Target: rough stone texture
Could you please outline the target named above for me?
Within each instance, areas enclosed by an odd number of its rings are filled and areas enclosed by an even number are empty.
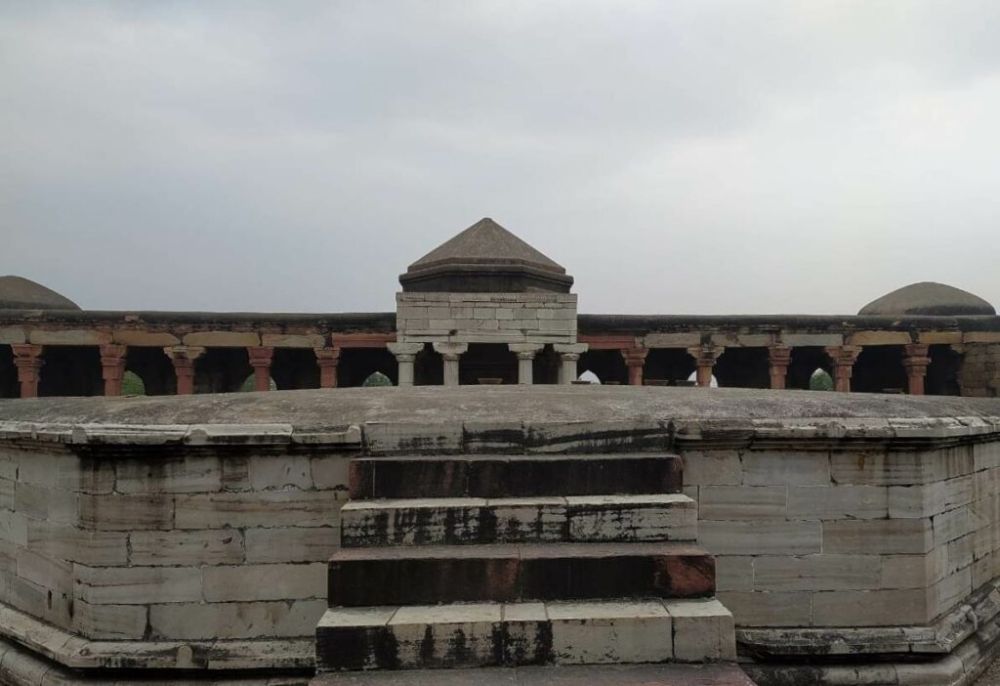
[[[42,285],[23,277],[12,275],[0,276],[0,309],[30,309],[35,310],[50,309],[65,310],[80,310],[79,306],[64,296]]]
[[[577,295],[563,293],[397,293],[397,338],[401,342],[512,343],[575,343],[577,336]]]

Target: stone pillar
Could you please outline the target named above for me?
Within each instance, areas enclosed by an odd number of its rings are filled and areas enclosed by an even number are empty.
[[[122,380],[125,369],[127,346],[118,344],[107,344],[99,346],[102,369],[102,375],[104,382],[104,396],[120,396],[122,391]]]
[[[704,345],[688,348],[688,353],[695,358],[696,368],[696,382],[699,387],[711,387],[712,372],[716,361],[725,351],[724,347],[708,344]]]
[[[777,345],[768,347],[770,382],[770,388],[781,390],[786,388],[787,369],[790,363],[791,353],[791,348],[786,346]]]
[[[337,373],[340,353],[340,349],[337,345],[332,347],[315,347],[314,351],[320,371],[320,388],[333,388],[337,387]]]
[[[421,342],[417,343],[409,343],[396,342],[387,344],[388,350],[395,356],[398,366],[398,386],[414,386],[414,364],[416,355],[420,353],[424,348],[425,344]]]
[[[274,347],[257,346],[247,347],[249,364],[253,368],[255,391],[270,391],[270,372],[274,351]]]
[[[929,346],[925,344],[909,344],[904,346],[903,365],[907,375],[908,383],[908,393],[912,395],[923,395],[925,391],[925,380],[926,372],[931,360],[928,354]]]
[[[862,350],[861,346],[832,346],[825,349],[833,364],[835,390],[839,392],[851,392],[851,379],[853,371],[853,366]]]
[[[459,360],[461,355],[467,351],[468,347],[468,343],[440,342],[435,342],[433,345],[434,350],[442,355],[443,358],[444,386],[455,386],[459,385]]]
[[[195,361],[199,356],[205,352],[205,348],[198,346],[180,346],[165,347],[164,351],[171,360],[175,371],[177,391],[177,395],[188,395],[194,393]]]
[[[20,398],[34,398],[38,396],[38,388],[40,376],[40,370],[45,363],[41,356],[44,346],[29,344],[12,344],[12,351],[20,385]]]
[[[559,384],[570,384],[577,379],[577,363],[581,354],[585,352],[589,349],[589,345],[585,343],[575,343],[573,344],[554,344],[553,349],[560,356],[561,362],[559,377]]]
[[[509,349],[517,355],[518,361],[518,385],[533,385],[533,361],[537,353],[544,348],[544,344],[526,343],[512,343],[508,345]]]
[[[643,385],[643,373],[645,360],[649,350],[643,346],[624,349],[620,351],[624,359],[628,369],[628,381],[629,385]]]

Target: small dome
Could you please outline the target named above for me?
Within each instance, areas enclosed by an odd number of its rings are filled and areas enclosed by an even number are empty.
[[[996,315],[996,310],[990,303],[971,293],[948,285],[932,282],[919,282],[895,290],[868,304],[860,310],[859,315]]]
[[[442,292],[535,292],[544,291],[568,293],[573,281],[564,268],[489,218],[483,218],[412,264],[399,278],[404,291],[417,292],[437,291]]]
[[[79,306],[60,294],[40,284],[19,276],[8,275],[0,277],[0,309],[65,309],[80,310]]]

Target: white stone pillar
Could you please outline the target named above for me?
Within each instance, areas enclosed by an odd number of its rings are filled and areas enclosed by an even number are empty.
[[[518,361],[518,385],[533,385],[533,361],[537,353],[544,348],[544,344],[526,343],[512,343],[508,345],[509,349],[517,355]]]
[[[560,369],[559,380],[559,384],[571,384],[577,377],[577,363],[581,354],[588,350],[589,345],[584,343],[576,343],[572,344],[554,344],[553,347],[555,352],[559,354],[562,362]]]
[[[468,343],[436,342],[433,345],[434,350],[442,355],[443,358],[444,386],[455,386],[459,385],[459,359],[462,354],[468,350]]]
[[[425,343],[407,343],[395,342],[393,343],[387,343],[387,349],[396,357],[398,365],[398,386],[414,386],[414,363],[416,355],[424,348]]]

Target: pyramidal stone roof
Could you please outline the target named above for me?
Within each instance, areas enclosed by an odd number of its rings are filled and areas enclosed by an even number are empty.
[[[0,276],[0,309],[57,309],[78,310],[81,308],[77,304],[53,290],[26,278],[14,275]]]
[[[483,218],[410,265],[406,273],[399,277],[405,291],[486,292],[510,292],[543,291],[568,292],[573,280],[563,267],[524,241],[490,218]]]
[[[935,282],[918,282],[893,291],[871,302],[859,311],[859,315],[996,315],[996,310],[990,303],[976,295],[955,287]]]

